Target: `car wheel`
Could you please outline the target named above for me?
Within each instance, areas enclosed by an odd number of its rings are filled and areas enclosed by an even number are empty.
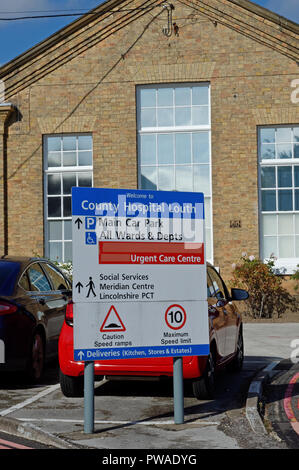
[[[78,377],[69,376],[64,374],[60,371],[60,384],[61,390],[64,396],[69,397],[83,397],[84,395],[84,379],[82,376]]]
[[[44,368],[45,359],[45,355],[44,342],[41,333],[36,332],[33,337],[28,365],[28,376],[31,381],[35,382],[39,380],[42,376]]]
[[[213,399],[215,392],[215,361],[212,352],[210,352],[207,362],[206,368],[203,376],[198,379],[194,380],[192,384],[193,392],[194,396],[198,399]]]
[[[244,346],[243,335],[242,330],[240,330],[238,340],[236,353],[233,359],[228,366],[228,369],[233,372],[238,372],[242,369],[244,357]]]

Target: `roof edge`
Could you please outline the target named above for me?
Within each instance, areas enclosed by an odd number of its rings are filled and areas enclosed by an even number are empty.
[[[106,0],[104,3],[84,14],[79,18],[70,23],[40,42],[5,64],[0,69],[0,76],[2,77],[10,73],[27,62],[29,60],[34,58],[67,37],[90,23],[90,13],[94,12],[99,14],[100,16],[123,3],[124,0]]]
[[[249,11],[275,23],[284,28],[297,34],[299,34],[299,24],[274,12],[255,3],[249,0],[228,0],[232,3],[245,9]]]

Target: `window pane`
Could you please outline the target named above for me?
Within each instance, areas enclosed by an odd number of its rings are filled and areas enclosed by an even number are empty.
[[[176,169],[176,190],[181,191],[192,191],[193,187],[192,176],[192,167],[190,166],[177,166]]]
[[[204,200],[205,206],[205,227],[211,227],[211,202],[210,198],[206,198],[205,196],[205,202]]]
[[[180,108],[176,108],[175,111],[175,125],[178,126],[190,126],[191,124],[191,108],[189,107],[182,107]]]
[[[298,259],[299,257],[299,236],[295,237],[295,255]]]
[[[295,192],[295,210],[298,211],[299,211],[299,190],[296,189]]]
[[[92,136],[78,136],[78,149],[81,150],[92,150]]]
[[[157,190],[157,171],[156,167],[142,167],[141,170],[141,187],[142,189],[153,190]]]
[[[295,142],[299,142],[299,127],[295,127],[293,130],[294,136],[294,140]]]
[[[290,142],[292,141],[291,128],[285,128],[281,127],[283,128],[277,128],[276,133],[276,142]]]
[[[278,167],[278,187],[292,187],[292,167],[290,166],[287,167],[285,166],[281,167]]]
[[[48,137],[47,139],[47,143],[48,151],[58,151],[58,153],[61,149],[61,138],[59,137]]]
[[[208,163],[209,161],[210,150],[209,145],[209,133],[207,132],[202,132],[200,133],[193,133],[192,136],[193,163]]]
[[[48,232],[49,240],[62,240],[62,222],[60,221],[49,221],[48,224]]]
[[[68,221],[64,221],[64,240],[72,240],[72,221],[70,220],[66,220]]]
[[[275,159],[275,144],[262,144],[261,147],[261,159]]]
[[[295,233],[299,235],[299,215],[296,214],[295,217]]]
[[[63,194],[71,194],[71,188],[76,186],[76,175],[77,174],[73,173],[72,173],[63,174]]]
[[[64,152],[63,155],[63,166],[76,166],[76,153],[74,152]]]
[[[60,174],[57,174],[53,175],[48,175],[48,194],[51,195],[60,195],[61,193],[61,179]]]
[[[158,168],[158,189],[161,190],[170,190],[170,191],[175,189],[174,174],[174,170],[173,166],[168,166],[166,167],[162,167]]]
[[[191,134],[187,133],[179,133],[175,135],[175,143],[176,159],[176,163],[191,163]]]
[[[280,214],[278,217],[278,233],[281,234],[293,234],[294,226],[293,214]]]
[[[92,174],[90,173],[78,173],[78,186],[81,187],[92,187]]]
[[[48,156],[48,167],[60,167],[61,165],[61,153],[49,153]]]
[[[79,166],[91,166],[92,164],[92,153],[91,151],[87,151],[83,152],[82,151],[78,153],[78,162]]]
[[[63,151],[67,151],[76,150],[76,137],[74,136],[67,136],[62,138],[63,146]]]
[[[275,215],[264,215],[262,216],[263,230],[263,234],[266,235],[276,235],[277,233],[277,216]]]
[[[282,258],[287,258],[294,257],[294,238],[290,236],[282,236],[284,237],[279,237],[279,257]]]
[[[265,128],[260,130],[260,137],[261,143],[274,143],[275,141],[275,129],[273,128]]]
[[[295,144],[294,147],[294,158],[299,158],[299,144]]]
[[[49,245],[49,258],[54,261],[62,261],[62,243],[52,242],[50,242]]]
[[[276,192],[273,190],[265,190],[267,191],[262,191],[262,211],[275,211],[276,209]]]
[[[48,217],[61,217],[61,198],[59,197],[49,197],[48,200]]]
[[[64,197],[63,200],[63,215],[64,217],[68,217],[72,215],[71,212],[71,197]]]
[[[275,237],[264,237],[263,242],[263,257],[266,258],[270,258],[271,256],[272,255],[277,256],[277,238]]]
[[[147,127],[156,127],[156,109],[154,108],[150,108],[146,109],[146,108],[141,110],[141,126],[142,128]]]
[[[198,107],[193,107],[192,110],[192,125],[208,125],[209,123],[209,107],[207,106],[202,106]]]
[[[173,106],[173,89],[171,88],[162,88],[158,89],[158,106]]]
[[[275,172],[275,167],[265,167],[261,169],[261,184],[262,188],[274,188],[276,187]]]
[[[141,135],[140,138],[140,158],[141,164],[155,164],[156,162],[156,135],[152,134],[150,135]]]
[[[277,146],[277,158],[281,159],[292,158],[292,145],[290,144],[280,144],[278,145]]]
[[[175,105],[178,106],[191,105],[191,89],[186,87],[179,87],[175,89]]]
[[[172,127],[173,125],[173,108],[158,108],[157,113],[157,117],[158,121],[157,125],[160,127]]]
[[[66,262],[71,261],[72,261],[72,244],[71,242],[68,242],[64,243],[64,258]]]
[[[174,156],[173,139],[173,135],[171,134],[158,134],[157,138],[158,154],[158,163],[164,164],[173,163],[174,163]]]
[[[67,283],[62,274],[56,269],[52,266],[48,264],[44,263],[43,262],[43,267],[46,271],[51,280],[55,291],[68,289],[67,288]]]
[[[141,107],[152,107],[156,106],[156,90],[154,89],[141,89],[140,92],[140,101]]]
[[[293,210],[292,197],[292,191],[290,190],[279,190],[278,193],[278,210],[281,211],[289,211]]]
[[[192,87],[192,104],[195,105],[208,105],[209,103],[209,90],[208,86],[195,86],[197,87]]]
[[[299,166],[295,166],[294,169],[294,173],[295,187],[299,187]]]
[[[194,191],[198,192],[202,192],[206,195],[210,195],[210,174],[209,169],[210,169],[209,165],[194,165],[193,170],[194,168]]]
[[[51,287],[45,275],[38,264],[34,264],[33,266],[28,269],[28,276],[30,281],[31,289],[35,291],[50,291]]]

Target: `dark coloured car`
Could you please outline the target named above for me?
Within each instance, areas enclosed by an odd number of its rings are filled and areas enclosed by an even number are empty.
[[[212,397],[214,392],[215,372],[221,368],[227,367],[232,370],[239,371],[242,367],[244,351],[242,317],[237,305],[238,301],[245,301],[248,297],[248,293],[240,289],[233,289],[229,292],[223,280],[215,268],[207,263],[207,295],[208,303],[210,352],[209,356],[187,356],[183,358],[183,373],[184,379],[191,380],[195,397],[199,399]],[[62,392],[66,397],[83,396],[83,384],[84,362],[74,360],[73,334],[73,305],[71,301],[67,307],[65,321],[62,328],[59,341],[60,382]],[[104,376],[113,378],[118,377],[124,379],[130,377],[158,377],[173,376],[173,365],[172,358],[147,358],[107,360],[94,362],[94,371],[96,379]]]
[[[0,371],[16,371],[25,372],[30,379],[37,380],[41,377],[46,361],[58,356],[58,341],[61,328],[63,323],[66,307],[71,295],[71,283],[67,276],[55,265],[46,259],[3,256],[0,261]]]

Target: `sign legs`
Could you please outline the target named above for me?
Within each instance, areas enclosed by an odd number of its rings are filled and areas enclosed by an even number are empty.
[[[175,424],[184,424],[184,402],[183,379],[183,357],[173,357],[173,382],[174,404],[174,418]]]
[[[86,361],[84,364],[84,433],[89,434],[94,432],[94,361]]]

